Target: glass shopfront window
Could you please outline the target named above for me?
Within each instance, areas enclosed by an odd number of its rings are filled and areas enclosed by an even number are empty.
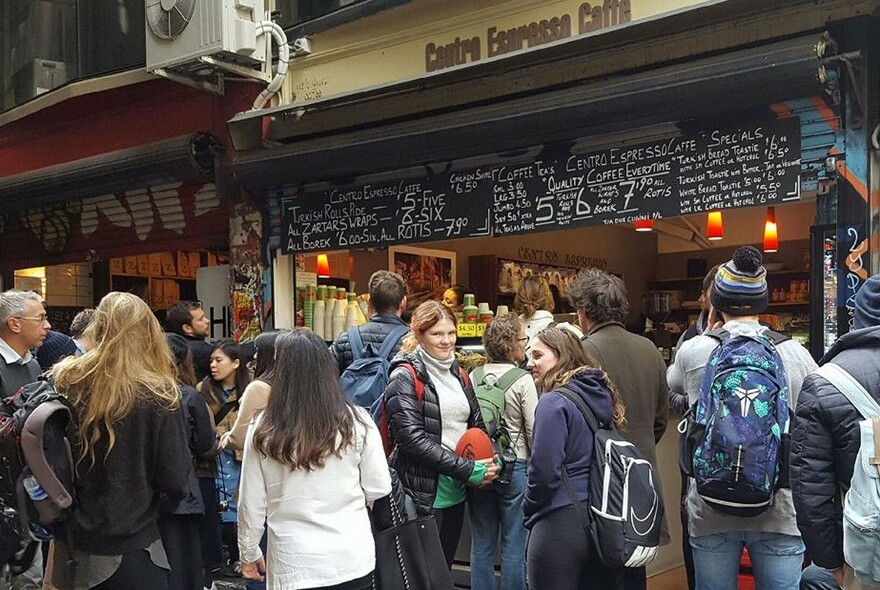
[[[144,24],[144,0],[20,0],[0,3],[0,111],[5,111],[74,80],[101,75],[121,70],[143,67],[145,63]]]
[[[277,10],[281,11],[281,24],[285,27],[291,26],[320,17],[352,4],[364,1],[365,0],[277,0],[276,3]]]

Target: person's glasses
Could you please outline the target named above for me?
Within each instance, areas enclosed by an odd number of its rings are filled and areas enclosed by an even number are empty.
[[[16,319],[20,319],[40,322],[41,323],[47,321],[48,315],[44,313],[38,316],[16,316],[15,315]]]
[[[527,335],[517,339],[518,342],[522,342],[523,344],[527,344],[529,340],[529,338]]]

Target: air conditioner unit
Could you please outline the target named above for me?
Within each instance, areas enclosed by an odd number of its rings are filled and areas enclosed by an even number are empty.
[[[256,67],[263,63],[266,57],[266,44],[264,38],[257,40],[256,23],[263,19],[265,13],[264,0],[145,0],[146,16],[146,70],[152,72],[170,72],[183,76],[198,78],[208,76],[214,72],[214,68],[201,58],[207,58],[245,67]]]

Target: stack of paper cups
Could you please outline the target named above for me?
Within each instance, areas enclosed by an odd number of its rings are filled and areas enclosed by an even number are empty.
[[[317,299],[314,304],[313,316],[314,326],[314,331],[321,339],[325,339],[324,332],[325,334],[325,322],[326,304],[323,299]]]
[[[332,338],[335,340],[345,329],[345,323],[346,303],[344,299],[336,300],[333,311],[332,322]]]
[[[332,327],[332,321],[336,300],[332,298],[326,300],[323,337],[327,341],[332,341],[334,338]]]
[[[345,326],[346,330],[351,327],[358,325],[357,322],[357,305],[352,301],[346,305]]]

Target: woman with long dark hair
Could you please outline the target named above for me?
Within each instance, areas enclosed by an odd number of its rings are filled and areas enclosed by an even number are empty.
[[[526,527],[530,530],[527,565],[530,590],[585,590],[589,588],[616,589],[623,583],[622,569],[611,569],[600,564],[592,540],[585,531],[561,478],[562,471],[566,470],[578,499],[584,503],[589,495],[594,434],[578,408],[568,399],[553,391],[564,386],[580,396],[602,423],[613,422],[618,429],[625,424],[623,404],[615,387],[606,374],[585,354],[578,338],[566,328],[552,327],[540,331],[533,340],[532,356],[528,363],[536,382],[545,392],[538,402],[533,430],[532,453],[528,471],[528,481],[523,506]]]
[[[206,529],[202,533],[210,536],[203,540],[203,550],[209,558],[207,565],[222,564],[222,547],[217,535],[217,527],[220,527],[220,536],[229,551],[229,560],[234,567],[238,561],[235,527],[237,506],[234,497],[239,481],[241,466],[241,454],[231,450],[223,450],[214,462],[213,481],[209,482],[206,477],[212,472],[200,469],[199,475],[203,496],[212,494],[218,499],[210,502],[206,499],[206,504],[215,506],[214,514],[219,513],[220,526],[210,521],[215,516],[206,513]],[[210,374],[197,387],[213,414],[218,436],[222,436],[231,429],[236,419],[240,403],[240,398],[251,379],[241,345],[230,341],[224,341],[215,345],[210,356]],[[212,482],[213,491],[209,486]]]
[[[410,325],[411,331],[404,339],[400,354],[392,362],[392,373],[384,398],[390,438],[396,447],[389,461],[397,472],[407,495],[413,499],[421,513],[435,515],[447,564],[451,567],[463,524],[467,485],[482,485],[490,483],[497,478],[499,470],[492,459],[476,461],[457,455],[455,450],[460,438],[469,427],[485,428],[472,385],[457,363],[454,354],[456,339],[457,320],[451,309],[436,301],[425,301],[414,310]],[[422,395],[417,394],[416,378],[424,385]],[[409,365],[412,371],[402,365]]]
[[[239,409],[233,427],[222,436],[220,444],[224,450],[243,450],[248,427],[255,415],[265,409],[271,389],[272,372],[275,362],[275,344],[279,331],[268,331],[260,334],[255,340],[255,363],[253,379],[247,386],[241,396]]]
[[[275,344],[279,331],[268,331],[260,334],[255,340],[255,353],[254,380],[247,385],[240,399],[240,405],[234,425],[220,440],[220,445],[223,450],[243,451],[248,428],[256,416],[266,408],[271,390],[272,372],[275,361]],[[265,590],[265,584],[259,581],[249,580],[246,585],[248,590]],[[265,552],[266,546],[266,537],[265,532],[260,546]]]
[[[310,330],[283,332],[277,338],[272,391],[265,410],[250,425],[246,439],[239,502],[239,546],[244,577],[259,580],[266,574],[268,588],[363,590],[372,588],[372,573],[375,568],[375,548],[366,505],[391,493],[390,475],[378,431],[366,410],[350,405],[340,388],[337,367],[324,342]],[[265,521],[269,529],[267,559],[259,547]]]
[[[75,487],[76,501],[65,524],[68,530],[53,539],[47,583],[61,590],[92,588],[103,590],[168,590],[169,565],[158,527],[160,496],[176,503],[185,497],[192,468],[178,386],[172,371],[172,357],[159,324],[146,302],[131,293],[110,292],[101,301],[86,333],[96,346],[81,356],[62,359],[51,372],[56,387],[67,399],[76,412],[74,446],[77,476]],[[75,572],[68,566],[75,563]]]

